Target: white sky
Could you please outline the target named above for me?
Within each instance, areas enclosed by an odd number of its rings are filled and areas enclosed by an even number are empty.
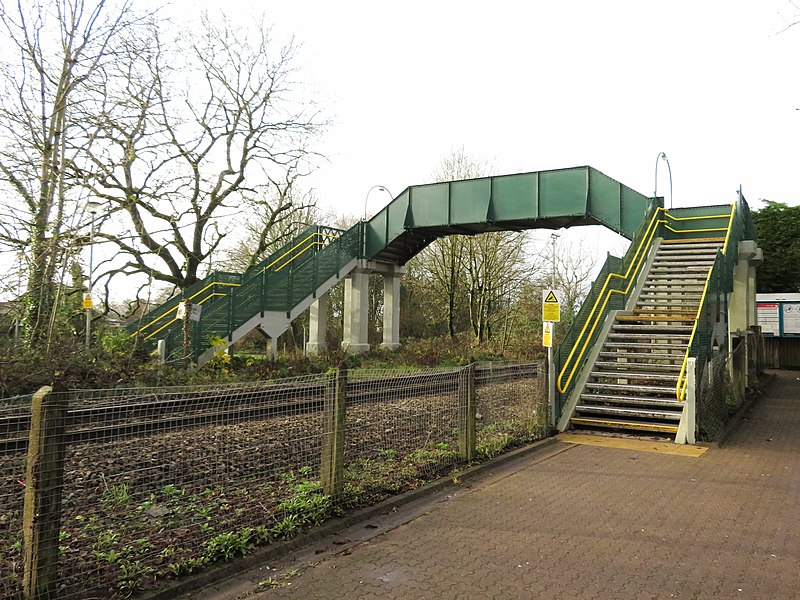
[[[481,0],[406,0],[399,2],[340,0],[176,0],[162,9],[179,23],[206,8],[211,16],[222,12],[243,23],[263,13],[278,40],[293,35],[301,46],[298,76],[332,125],[317,149],[328,158],[305,184],[315,190],[321,208],[356,217],[363,215],[366,195],[374,185],[384,185],[395,196],[411,185],[428,183],[441,160],[457,148],[494,166],[493,175],[588,165],[647,195],[653,192],[656,157],[664,151],[672,169],[675,207],[733,202],[740,183],[753,209],[760,208],[759,197],[800,205],[800,76],[800,25],[780,33],[792,20],[800,20],[800,9],[787,0],[603,0]],[[597,253],[620,252],[622,243],[612,235],[587,235],[578,228],[565,236],[581,235],[597,246]],[[389,202],[389,195],[375,190],[369,196],[370,215]],[[659,194],[669,199],[668,175],[663,162],[659,168]],[[535,235],[540,250],[550,234],[543,230]],[[156,0],[137,0],[137,5],[162,4]]]
[[[797,169],[800,164],[800,77],[800,25],[777,35],[800,10],[785,0],[732,1],[706,0],[649,1],[645,0],[497,1],[428,1],[378,2],[306,0],[249,2],[202,0],[212,15],[223,7],[234,19],[263,11],[277,36],[292,34],[301,45],[302,77],[333,124],[320,149],[329,159],[307,183],[316,190],[321,206],[357,216],[363,213],[366,193],[375,184],[385,185],[396,197],[406,186],[430,182],[433,170],[454,147],[492,163],[500,174],[589,164],[644,194],[653,193],[656,156],[663,151],[668,156],[673,176],[675,206],[731,203],[740,184],[754,209],[762,198],[800,204]],[[369,198],[369,213],[377,212],[390,198],[374,190]],[[668,175],[663,162],[659,169],[659,194],[669,199]],[[178,0],[173,8],[181,10],[185,0]]]

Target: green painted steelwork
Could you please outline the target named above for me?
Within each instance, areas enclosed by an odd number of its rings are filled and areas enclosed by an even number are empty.
[[[583,225],[603,225],[631,240],[652,200],[590,167],[585,167],[507,175],[423,185],[409,187],[365,225],[366,232],[364,259],[403,264],[436,238],[456,234],[472,235],[492,231],[544,228],[554,229]]]
[[[408,188],[368,222],[361,222],[344,232],[313,226],[276,253],[243,274],[226,273],[224,281],[218,281],[215,274],[143,317],[141,325],[131,326],[131,331],[152,339],[167,339],[168,353],[179,349],[182,327],[173,314],[179,301],[195,294],[195,287],[203,292],[202,298],[195,295],[193,301],[204,303],[200,321],[191,323],[193,357],[199,356],[214,337],[232,341],[236,332],[248,327],[254,316],[270,311],[290,314],[294,309],[315,296],[320,285],[334,277],[345,276],[341,271],[348,264],[352,269],[357,258],[387,263],[404,264],[438,237],[456,234],[473,235],[493,231],[572,227],[580,225],[603,225],[629,238],[634,236],[653,200],[623,185],[593,168],[585,167],[516,174],[414,186]]]

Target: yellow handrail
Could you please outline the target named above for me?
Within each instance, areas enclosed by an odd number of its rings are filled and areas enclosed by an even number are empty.
[[[578,337],[559,374],[558,383],[559,392],[563,394],[569,386],[578,366],[585,352],[606,306],[612,294],[628,294],[635,277],[630,277],[625,290],[606,290],[612,277],[626,280],[631,274],[631,268],[636,264],[635,273],[639,269],[644,255],[640,255],[641,249],[651,241],[656,229],[653,225],[663,224],[666,229],[678,233],[695,233],[721,231],[725,232],[726,228],[707,228],[676,230],[669,226],[667,220],[657,220],[659,213],[663,212],[665,217],[674,221],[680,221],[703,220],[728,217],[728,214],[721,214],[686,217],[678,217],[671,214],[664,208],[658,208],[655,213],[637,250],[625,274],[621,275],[614,273],[608,275],[600,292]],[[582,338],[583,342],[580,352],[569,373],[566,383],[563,382],[564,375]],[[603,302],[599,312],[594,314],[602,297]],[[583,337],[591,322],[591,328],[587,336]]]
[[[634,278],[631,278],[625,291],[611,290],[606,294],[600,311],[592,322],[592,317],[595,313],[599,303],[605,292],[612,277],[625,280],[631,275],[631,271],[638,258],[638,263],[635,270],[638,271],[644,256],[641,252],[644,247],[650,243],[659,223],[664,222],[658,220],[659,212],[666,212],[663,207],[659,207],[655,212],[625,274],[609,273],[578,337],[559,374],[558,383],[559,392],[563,394],[569,386],[579,363],[583,356],[593,333],[599,321],[599,316],[603,311],[612,292],[626,294]],[[564,376],[576,350],[590,323],[592,323],[591,329],[585,338],[579,354],[573,365],[566,382],[562,383]]]
[[[269,264],[262,269],[262,272],[268,270],[277,263],[310,240],[319,237],[328,237],[336,239],[339,236],[320,232],[314,232],[288,250],[283,254],[275,259]],[[291,257],[288,261],[279,267],[276,271],[280,270],[297,258],[302,255],[315,245],[324,245],[325,241],[314,241],[306,248],[296,255]]]
[[[736,209],[736,203],[733,202],[730,217],[728,227],[728,232],[726,235],[725,240],[722,251],[723,251],[723,254],[727,254],[727,249],[729,241]]]
[[[191,300],[204,292],[210,288],[217,285],[231,287],[239,287],[241,284],[235,283],[213,281],[194,294],[183,300]],[[178,305],[160,315],[152,321],[148,323],[132,334],[132,337],[136,336],[163,319],[173,312],[177,311]],[[145,338],[148,339],[178,319],[173,319]],[[217,294],[221,296],[225,294]]]
[[[711,268],[708,273],[696,315],[684,358],[676,385],[676,398],[680,401],[684,400],[688,382],[685,376],[691,347],[696,333],[701,311],[706,297],[713,268]],[[725,255],[726,253],[736,209],[736,204],[734,203],[731,210],[729,220],[728,229],[722,251]]]

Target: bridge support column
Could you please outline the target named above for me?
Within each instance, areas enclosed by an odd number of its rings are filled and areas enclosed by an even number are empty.
[[[734,268],[733,279],[733,288],[728,299],[728,345],[729,351],[733,349],[733,337],[737,332],[743,336],[752,325],[756,325],[756,268],[763,260],[762,250],[758,248],[756,242],[751,240],[746,240],[739,243],[738,254],[739,259]],[[729,366],[732,381],[736,381],[738,376],[742,378],[745,386],[749,384],[747,380],[747,369],[745,365],[744,373],[737,374],[732,371],[736,361],[730,361]]]
[[[756,268],[762,261],[763,254],[754,241],[747,240],[739,243],[739,259],[734,268],[733,281],[733,288],[728,301],[728,340],[730,349],[731,336],[737,331],[744,332],[757,323],[756,318]]]
[[[400,277],[407,271],[405,267],[394,266],[390,271],[383,274],[384,282],[384,290],[383,341],[380,347],[392,350],[394,350],[400,347]]]
[[[369,276],[369,270],[360,266],[353,271],[344,281],[344,316],[342,348],[349,353],[363,353],[369,350],[368,334]]]
[[[305,349],[307,354],[314,355],[318,355],[326,350],[327,328],[327,324],[329,309],[329,294],[326,293],[316,299],[309,309],[309,338]]]

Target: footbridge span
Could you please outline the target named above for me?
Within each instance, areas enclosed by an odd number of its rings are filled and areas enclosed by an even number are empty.
[[[345,286],[345,319],[342,346],[353,353],[367,350],[368,275],[373,272],[384,276],[383,347],[399,347],[399,290],[406,263],[434,240],[448,235],[476,235],[484,232],[602,225],[633,241],[624,258],[609,257],[573,325],[556,353],[557,397],[561,428],[588,426],[653,430],[686,436],[684,402],[694,367],[687,367],[690,356],[702,362],[720,343],[730,344],[730,331],[745,330],[755,323],[755,266],[761,261],[747,205],[741,195],[735,204],[665,211],[661,198],[647,197],[589,166],[410,186],[373,217],[345,231],[313,225],[275,253],[244,273],[214,272],[130,326],[132,334],[160,347],[163,357],[183,354],[183,321],[177,317],[179,305],[186,302],[202,306],[198,320],[190,322],[190,356],[200,364],[255,329],[275,340],[304,310],[310,310],[309,352],[319,352],[325,345],[329,290],[342,279]]]

